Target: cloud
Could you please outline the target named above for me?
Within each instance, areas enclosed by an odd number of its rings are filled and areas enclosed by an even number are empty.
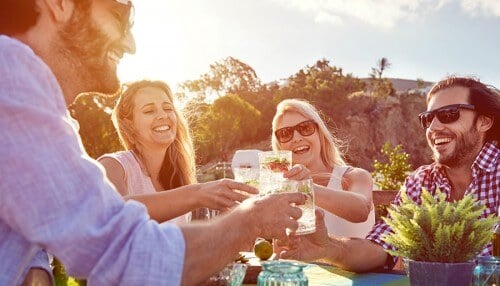
[[[328,23],[336,25],[342,25],[343,23],[343,21],[341,17],[331,14],[321,11],[316,15],[315,20],[315,22],[320,23]]]
[[[484,14],[492,14],[496,16],[500,16],[500,1],[484,0],[273,0],[276,2],[291,9],[295,9],[311,15],[317,23],[328,23],[336,25],[344,23],[345,18],[350,17],[364,22],[373,26],[388,29],[395,27],[401,21],[413,21],[426,16],[427,14],[436,12],[446,5],[452,3],[459,3],[463,10],[474,15],[479,13]]]
[[[482,14],[490,16],[500,17],[500,1],[486,0],[462,0],[461,5],[462,9],[473,16],[477,16],[478,14]]]

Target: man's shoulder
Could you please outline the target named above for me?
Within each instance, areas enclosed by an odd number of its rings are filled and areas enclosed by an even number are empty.
[[[29,46],[23,43],[18,40],[4,35],[0,35],[0,58],[4,61],[10,60],[11,61],[23,61],[36,62],[40,61],[40,60]],[[4,66],[7,68],[13,68],[10,66]]]
[[[12,104],[22,104],[28,106],[35,106],[39,108],[46,105],[57,106],[62,111],[66,110],[66,106],[58,83],[53,73],[43,60],[34,53],[29,46],[13,38],[0,35],[0,96],[5,102],[9,101]]]
[[[428,188],[433,186],[437,180],[438,172],[436,164],[432,163],[433,164],[423,165],[419,167],[410,175],[406,179],[405,185],[407,190],[421,190],[422,187]]]

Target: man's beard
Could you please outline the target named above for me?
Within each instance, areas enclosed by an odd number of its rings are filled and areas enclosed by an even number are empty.
[[[60,61],[65,61],[61,64],[66,65],[67,73],[62,76],[66,79],[66,84],[72,84],[74,88],[78,93],[89,92],[97,92],[109,94],[113,94],[119,89],[120,83],[117,77],[115,66],[109,63],[108,56],[108,52],[112,46],[108,36],[105,34],[91,18],[90,7],[82,7],[79,9],[75,8],[75,12],[70,22],[63,27],[60,36],[60,43],[56,43],[58,47]]]
[[[443,165],[450,167],[456,167],[468,162],[476,155],[478,147],[477,145],[480,144],[480,137],[479,133],[475,127],[475,122],[469,130],[465,133],[459,138],[457,136],[456,140],[455,147],[452,153],[444,156],[439,154],[434,151],[433,156],[434,159],[438,164]]]

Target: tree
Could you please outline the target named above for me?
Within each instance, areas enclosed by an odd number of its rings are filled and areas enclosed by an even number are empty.
[[[410,163],[409,165],[409,154],[403,151],[402,145],[399,144],[394,147],[388,142],[386,142],[381,149],[381,153],[386,156],[388,162],[384,163],[375,160],[373,165],[374,169],[373,175],[375,183],[383,190],[398,190],[402,187],[408,172],[412,171]]]
[[[384,71],[390,68],[392,64],[391,64],[387,58],[383,57],[376,62],[376,67],[372,68],[372,72],[370,74],[370,82],[373,90],[376,95],[379,96],[385,97],[389,95],[394,95],[395,91],[390,80],[386,79],[382,77]]]
[[[391,64],[387,58],[383,57],[377,61],[376,66],[377,67],[372,68],[372,71],[370,75],[373,78],[380,79],[378,80],[382,79],[382,75],[384,71],[390,68],[392,64]]]
[[[424,87],[425,83],[423,79],[421,78],[417,78],[416,86],[418,90],[419,89],[420,89]]]
[[[195,121],[192,128],[194,137],[195,144],[198,154],[209,154],[204,158],[198,157],[200,163],[204,163],[241,145],[255,142],[255,138],[258,131],[258,127],[257,123],[261,121],[260,112],[251,105],[236,94],[228,94],[217,99],[207,108],[205,112],[196,117]]]
[[[286,84],[280,89],[276,95],[277,102],[287,98],[303,98],[318,106],[316,108],[328,110],[327,112],[331,111],[334,107],[342,105],[347,100],[347,96],[353,92],[363,90],[365,84],[350,74],[344,75],[342,68],[331,65],[329,60],[325,59],[320,59],[313,65],[300,70],[294,75],[290,76],[287,80]]]
[[[72,117],[78,121],[79,125],[79,132],[86,151],[91,157],[96,158],[103,154],[118,151],[123,149],[119,140],[117,132],[112,123],[111,118],[111,113],[117,99],[116,95],[112,97],[96,93],[81,94],[74,103],[68,108]]]
[[[256,92],[262,87],[261,82],[253,68],[237,59],[229,56],[228,58],[210,65],[210,70],[208,73],[201,75],[200,79],[187,81],[181,84],[181,88],[191,93],[195,93],[200,99],[211,101],[228,93],[233,93],[237,94],[243,92]]]

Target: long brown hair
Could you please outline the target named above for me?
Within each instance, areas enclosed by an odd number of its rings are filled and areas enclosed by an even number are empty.
[[[140,89],[148,87],[158,88],[165,92],[172,103],[174,112],[177,118],[176,137],[174,141],[167,149],[159,174],[159,180],[163,188],[166,190],[190,184],[196,183],[195,156],[192,140],[187,122],[182,113],[174,106],[173,95],[168,85],[161,81],[143,80],[125,84],[123,90],[117,102],[112,114],[112,120],[115,127],[117,129],[120,140],[126,149],[133,151],[142,157],[137,147],[137,142],[136,133],[132,126],[134,102],[135,96]]]

